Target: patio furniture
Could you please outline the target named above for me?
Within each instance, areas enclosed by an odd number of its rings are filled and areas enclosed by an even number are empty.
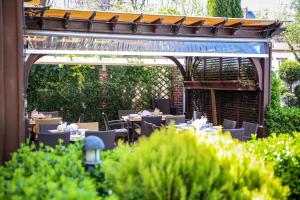
[[[197,111],[193,111],[193,119],[192,117],[193,120],[200,119],[201,119],[202,113],[202,112]]]
[[[66,146],[69,144],[70,140],[70,132],[63,132],[59,133],[43,133],[39,134],[38,139],[39,142],[37,143],[42,143],[46,146],[54,147],[59,144],[59,141],[60,139],[63,140],[63,145]]]
[[[183,123],[187,122],[185,120],[185,115],[179,115],[177,116],[167,116],[166,118],[165,125],[168,126],[169,126],[173,121],[175,125],[182,123]]]
[[[85,115],[82,113],[81,113],[78,119],[78,123],[80,123],[84,122]]]
[[[242,124],[242,128],[244,128],[245,129],[244,140],[251,140],[252,136],[251,138],[251,134],[255,134],[256,136],[257,132],[258,129],[259,125],[259,124],[247,122],[244,121]]]
[[[158,129],[160,129],[161,126],[158,126],[154,124],[152,124],[152,127],[154,131]]]
[[[171,99],[155,99],[153,102],[153,106],[154,108],[158,108],[163,114],[176,114],[176,110],[173,106],[172,108]]]
[[[223,122],[222,127],[225,129],[235,129],[236,127],[237,122],[232,120],[224,119]]]
[[[58,118],[59,116],[59,111],[53,111],[49,112],[40,112],[48,118]]]
[[[39,124],[39,129],[40,133],[50,133],[48,131],[50,130],[57,129],[57,127],[61,124]]]
[[[113,120],[109,121],[107,115],[104,113],[102,113],[106,130],[106,131],[110,130],[114,130],[117,139],[120,138],[124,138],[125,140],[126,136],[128,141],[129,141],[129,133],[127,127],[128,129],[128,123],[126,121],[122,120]]]
[[[144,121],[146,122],[142,122],[144,123],[144,127],[145,129],[143,135],[147,137],[148,137],[152,134],[154,130],[153,125],[155,125],[151,123]]]
[[[115,132],[114,130],[111,130],[107,131],[87,131],[85,134],[86,137],[91,135],[99,137],[103,142],[105,146],[104,150],[110,150],[116,147],[115,138]]]
[[[118,110],[118,116],[120,120],[121,120],[123,116],[127,116],[131,114],[135,114],[136,112],[132,110]]]
[[[33,123],[34,123],[33,129],[36,134],[39,134],[40,132],[39,128],[41,124],[61,124],[62,120],[62,118],[58,117],[59,118],[54,118],[38,119],[34,119]]]
[[[228,132],[226,131],[230,132],[230,133],[232,137],[233,138],[238,139],[240,141],[244,141],[245,128],[244,130],[244,128],[240,128],[238,129],[223,129],[223,132]]]
[[[140,135],[145,135],[145,126],[144,122],[147,122],[153,124],[157,126],[160,126],[162,122],[162,116],[145,116],[141,118],[141,125],[136,124],[136,123],[134,124],[135,130],[134,132],[136,133],[133,138],[134,139],[135,139]]]
[[[79,129],[88,129],[88,131],[99,131],[99,122],[86,122],[84,123],[76,123],[76,125],[77,125]]]

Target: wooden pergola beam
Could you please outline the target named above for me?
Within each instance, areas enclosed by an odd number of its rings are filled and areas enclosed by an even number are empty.
[[[95,10],[92,15],[89,17],[88,26],[89,31],[91,31],[93,28],[93,22],[95,17],[97,13]]]
[[[163,18],[159,18],[155,20],[150,23],[151,25],[152,23],[152,31],[155,33],[157,30],[158,26],[162,24],[163,22]]]
[[[143,16],[143,14],[142,14],[138,16],[133,22],[131,26],[132,32],[135,33],[137,32],[138,27],[138,23],[142,20]]]
[[[228,21],[228,18],[224,18],[224,20],[223,21],[216,24],[214,24],[214,28],[210,31],[214,34],[218,33],[221,28],[224,28],[225,23]]]
[[[118,21],[119,17],[120,16],[115,15],[117,16],[114,16],[110,19],[108,21],[110,24],[110,30],[113,31],[114,31]]]

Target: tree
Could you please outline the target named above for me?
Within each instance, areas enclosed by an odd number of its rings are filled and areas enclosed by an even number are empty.
[[[242,18],[243,16],[243,12],[241,6],[241,0],[226,0],[228,1],[220,0],[208,0],[208,12],[209,16],[218,17],[223,17]]]
[[[291,50],[298,62],[300,62],[300,57],[298,51],[295,49],[299,47],[300,41],[300,13],[298,13],[295,19],[296,19],[295,22],[293,22],[288,25],[287,26],[286,30],[283,34],[285,40],[288,44]]]
[[[279,74],[280,78],[286,82],[289,86],[290,92],[292,92],[292,89],[293,83],[299,80],[300,80],[300,63],[293,61],[284,61],[280,66],[279,70]]]

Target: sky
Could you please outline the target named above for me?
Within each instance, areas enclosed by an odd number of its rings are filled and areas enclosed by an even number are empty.
[[[268,9],[273,11],[277,11],[279,7],[283,4],[291,4],[292,0],[241,0],[241,4],[243,8],[248,6],[249,10],[255,10],[253,11]]]

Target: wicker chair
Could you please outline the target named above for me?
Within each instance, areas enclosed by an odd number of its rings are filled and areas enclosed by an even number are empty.
[[[242,127],[243,128],[245,129],[244,140],[251,140],[252,136],[251,138],[251,135],[254,134],[256,135],[257,133],[257,129],[258,131],[259,124],[247,122],[243,122]]]
[[[59,145],[59,140],[62,139],[63,141],[62,145],[67,146],[70,142],[70,133],[68,132],[64,132],[60,133],[42,133],[38,135],[38,139],[39,143],[43,143],[46,146],[55,147],[58,143]]]
[[[193,111],[193,115],[192,119],[194,120],[199,119],[201,119],[202,113],[202,112],[197,111]]]
[[[163,114],[176,114],[176,109],[173,107],[172,106],[171,99],[155,99],[153,102],[153,106],[154,108],[158,108]]]
[[[234,138],[235,138],[239,140],[240,141],[244,141],[245,128],[244,130],[244,128],[241,128],[237,129],[223,129],[223,132],[230,132],[230,133],[233,139]]]
[[[40,133],[49,133],[49,130],[57,129],[57,127],[61,124],[39,124],[39,129]]]
[[[147,122],[153,124],[157,126],[160,126],[162,122],[162,116],[145,116],[144,117],[143,116],[141,120],[141,124],[142,125],[134,124],[135,129],[134,129],[135,134],[133,138],[134,139],[138,138],[138,136],[143,135],[145,135],[146,134],[145,129],[146,131],[145,127],[145,123],[143,122]]]
[[[235,129],[236,127],[237,122],[232,120],[224,119],[222,126],[224,129]]]
[[[185,115],[181,115],[179,116],[167,116],[166,119],[165,123],[167,127],[168,126],[173,122],[176,124],[184,123],[186,122],[185,117]]]
[[[146,122],[142,122],[144,123],[144,127],[145,129],[143,135],[147,137],[149,137],[153,132],[154,131],[153,124],[145,121]]]
[[[96,136],[100,138],[103,142],[105,146],[104,150],[110,150],[115,148],[116,147],[115,138],[115,131],[111,130],[109,131],[87,131],[85,134],[86,138],[88,136]]]
[[[122,120],[113,120],[109,121],[107,115],[104,113],[102,113],[102,115],[104,120],[105,128],[106,126],[106,131],[110,130],[114,130],[116,138],[123,138],[124,140],[126,137],[129,142],[129,138],[128,123],[126,121]]]

